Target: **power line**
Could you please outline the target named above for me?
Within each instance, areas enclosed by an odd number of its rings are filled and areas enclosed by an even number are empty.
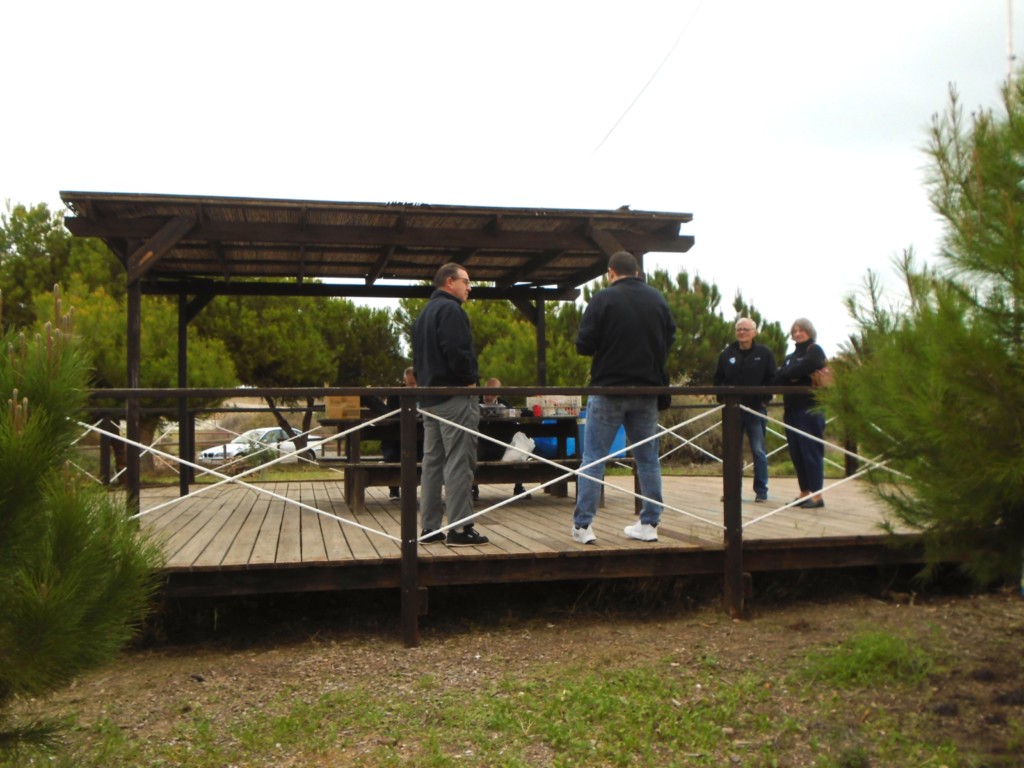
[[[651,76],[623,113],[616,121],[601,141],[594,149],[592,154],[595,154],[603,145],[641,97],[648,87],[653,81],[676,48],[692,22],[700,8],[702,3],[698,3],[693,12],[685,24],[668,52]]]

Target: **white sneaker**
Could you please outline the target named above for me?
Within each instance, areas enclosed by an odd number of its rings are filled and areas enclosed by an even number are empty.
[[[582,544],[590,544],[596,541],[596,535],[593,533],[592,526],[588,526],[583,528],[574,526],[572,530],[572,537],[575,542]]]
[[[658,541],[657,527],[652,525],[646,524],[639,521],[631,526],[624,527],[624,533],[626,537],[642,541]]]

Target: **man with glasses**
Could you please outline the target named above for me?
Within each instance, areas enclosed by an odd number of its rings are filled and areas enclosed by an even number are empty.
[[[756,323],[750,318],[742,317],[735,324],[736,340],[725,347],[719,357],[713,383],[717,386],[770,386],[776,374],[776,363],[770,348],[754,342],[758,330]],[[748,439],[753,458],[755,502],[766,502],[768,498],[768,466],[765,441],[767,405],[772,395],[746,395],[741,397],[741,404],[757,412],[742,411],[742,428]]]
[[[422,543],[445,542],[450,546],[470,546],[488,543],[488,539],[477,532],[471,522],[460,522],[471,518],[473,510],[471,491],[477,463],[477,438],[480,416],[478,396],[468,393],[451,396],[419,396],[418,401],[421,411],[441,417],[453,424],[439,422],[428,415],[424,417],[424,452],[421,481]],[[439,268],[433,280],[434,291],[412,327],[413,365],[419,387],[477,387],[479,373],[469,320],[462,304],[468,300],[472,287],[468,274],[460,264],[448,263]],[[450,528],[446,538],[439,530],[442,523],[442,485]],[[455,426],[459,425],[474,431],[468,432]]]

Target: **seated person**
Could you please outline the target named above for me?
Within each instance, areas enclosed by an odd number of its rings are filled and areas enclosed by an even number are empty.
[[[364,404],[376,415],[387,413],[400,407],[400,400],[398,395],[392,395],[387,398],[387,403],[382,404],[378,397],[363,397]],[[401,445],[400,440],[381,440],[381,452],[385,462],[394,463],[401,462]],[[407,387],[415,387],[417,384],[414,372],[412,367],[407,367],[403,375],[403,385]],[[389,498],[394,499],[400,499],[400,488],[396,486],[389,486]],[[421,461],[423,456],[423,445],[422,440],[417,440],[417,461]]]
[[[494,410],[499,411],[499,415],[504,415],[507,410],[514,407],[509,402],[502,397],[496,394],[484,394],[481,398],[481,402],[482,408],[486,411]],[[485,387],[501,387],[501,380],[492,377],[486,382]]]
[[[511,442],[511,437],[515,430],[515,422],[509,423],[489,424],[483,419],[480,425],[480,432],[493,437],[507,443]],[[500,461],[506,451],[506,447],[486,440],[478,440],[478,459],[482,461]],[[486,394],[481,397],[481,407],[486,409],[490,406],[500,406],[505,409],[514,407],[497,394]],[[525,493],[525,488],[522,483],[515,483],[512,495],[519,495]],[[498,387],[502,385],[500,380],[496,378],[491,378],[486,382],[485,387]],[[479,488],[475,483],[472,487],[472,495],[474,499],[479,499]]]

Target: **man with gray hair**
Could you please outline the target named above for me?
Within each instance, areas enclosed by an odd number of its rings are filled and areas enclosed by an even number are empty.
[[[477,438],[480,416],[478,394],[468,392],[452,396],[418,396],[419,407],[424,414],[424,453],[421,482],[422,542],[429,543],[444,541],[450,546],[470,546],[488,543],[488,539],[477,532],[470,520],[473,512],[471,489],[477,464]],[[469,297],[472,287],[467,271],[460,264],[448,263],[439,268],[433,280],[435,290],[414,323],[412,331],[413,361],[418,387],[477,387],[479,377],[477,360],[468,316],[462,306]],[[445,491],[445,506],[451,527],[446,537],[439,531],[442,521],[442,485]],[[429,413],[444,418],[449,424],[431,418]],[[469,432],[454,425],[469,428]]]
[[[741,317],[735,324],[736,340],[725,347],[719,356],[713,383],[717,386],[767,386],[773,383],[776,373],[776,363],[770,348],[754,342],[758,331],[756,323],[749,317]],[[741,417],[743,430],[748,439],[753,459],[753,487],[756,502],[766,502],[768,498],[768,466],[765,440],[767,405],[772,395],[746,395],[741,398],[741,404],[756,412],[742,411]]]
[[[611,256],[608,266],[609,286],[593,295],[581,321],[576,340],[577,353],[592,357],[590,386],[662,386],[666,383],[665,364],[675,333],[675,324],[664,296],[642,279],[637,259],[628,251],[618,251]],[[604,462],[599,460],[611,453],[611,446],[620,428],[624,426],[629,445],[641,443],[632,449],[641,493],[648,499],[643,502],[639,521],[623,529],[626,537],[643,541],[658,541],[657,529],[662,511],[662,488],[658,439],[651,439],[658,430],[657,395],[591,395],[587,402],[587,425],[582,462],[585,468],[579,478],[572,536],[577,543],[590,544],[597,540],[591,526],[600,500],[601,484],[587,479],[604,480]]]

